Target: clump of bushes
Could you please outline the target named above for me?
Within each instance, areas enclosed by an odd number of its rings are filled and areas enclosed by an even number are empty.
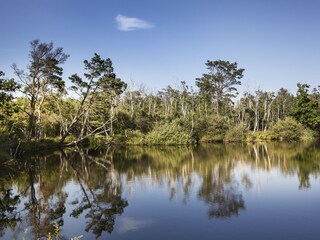
[[[224,139],[224,141],[229,142],[241,142],[246,141],[247,131],[247,129],[245,125],[240,124],[235,126],[234,126],[230,128],[229,129],[226,133]]]
[[[196,143],[196,141],[193,136],[192,132],[183,126],[182,125],[178,120],[173,120],[175,121],[165,123],[157,126],[154,130],[148,133],[145,138],[145,144],[150,145],[165,145],[186,144],[192,144]]]
[[[318,137],[316,134],[316,132],[308,128],[305,128],[303,132],[303,137],[302,135],[301,140],[312,140],[317,137]]]
[[[144,144],[144,139],[145,135],[139,130],[127,130],[125,133],[126,139],[125,143],[127,144],[134,145],[140,145]]]
[[[122,132],[124,133],[114,135],[110,141],[111,142],[115,144],[119,144],[138,145],[143,145],[145,136],[140,130],[136,130],[128,129],[126,130]]]
[[[298,122],[294,119],[290,117],[288,117],[283,120],[279,120],[278,122],[273,125],[271,129],[272,139],[277,140],[284,140],[288,141],[293,140],[297,140],[302,139],[305,133],[307,133],[306,129],[304,128],[302,124]]]
[[[204,130],[200,138],[200,142],[222,142],[224,139],[227,132],[229,128],[229,125],[225,118],[219,116],[215,116],[207,119],[204,122],[204,126],[205,124]]]
[[[262,142],[272,140],[272,136],[270,132],[271,131],[260,131],[256,132],[249,132],[247,135],[246,141],[249,142]]]

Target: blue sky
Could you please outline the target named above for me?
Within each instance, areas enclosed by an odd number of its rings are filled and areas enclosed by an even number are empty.
[[[1,0],[0,70],[4,71],[8,77],[14,77],[10,66],[13,62],[23,69],[28,63],[29,43],[34,39],[39,39],[44,42],[53,42],[56,47],[63,47],[70,57],[63,67],[65,80],[70,74],[83,72],[83,60],[91,58],[95,52],[105,58],[109,57],[113,62],[117,76],[129,83],[133,81],[136,85],[143,84],[150,90],[160,90],[168,85],[175,87],[182,81],[186,81],[188,85],[194,85],[195,79],[206,72],[205,61],[220,59],[238,63],[239,67],[246,68],[240,91],[249,89],[253,91],[257,89],[276,91],[283,86],[295,94],[297,82],[309,83],[314,87],[320,84],[319,70],[320,66],[320,0],[219,0],[85,0]]]

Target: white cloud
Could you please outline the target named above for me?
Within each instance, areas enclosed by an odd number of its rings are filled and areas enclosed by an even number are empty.
[[[154,25],[146,21],[142,20],[138,18],[127,17],[119,14],[119,15],[116,16],[115,21],[116,19],[118,29],[122,31],[133,31],[139,29],[149,29],[154,27]]]

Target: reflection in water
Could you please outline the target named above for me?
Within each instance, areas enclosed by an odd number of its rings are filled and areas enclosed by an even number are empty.
[[[121,220],[119,228],[119,232],[123,234],[127,232],[132,231],[139,230],[148,226],[154,222],[151,220],[141,220],[129,217],[125,217]]]
[[[111,168],[107,168],[103,163],[103,160],[98,161],[87,152],[77,149],[81,160],[81,165],[75,161],[70,161],[70,167],[74,174],[81,189],[81,193],[76,198],[81,200],[73,202],[74,208],[72,211],[71,216],[76,218],[85,212],[86,224],[85,231],[91,231],[98,237],[102,234],[103,230],[112,233],[115,222],[115,215],[123,213],[124,209],[128,204],[126,200],[122,199],[121,194],[121,186],[118,173]],[[101,175],[96,173],[95,168],[91,168],[90,165],[95,163],[102,168]],[[65,159],[68,160],[68,156],[64,154]]]
[[[4,234],[4,230],[9,227],[14,228],[19,220],[21,219],[18,217],[17,208],[17,204],[19,203],[20,199],[18,195],[13,195],[12,190],[13,189],[5,189],[1,188],[0,191],[0,236],[1,238]]]
[[[238,193],[237,186],[230,178],[230,176],[226,176],[223,174],[230,174],[231,170],[221,169],[223,166],[218,165],[216,168],[211,170],[208,174],[204,176],[203,181],[202,187],[199,191],[199,196],[205,203],[209,205],[208,215],[211,219],[212,217],[219,218],[230,217],[233,215],[238,215],[240,209],[244,209],[244,202],[242,198],[242,194]]]
[[[320,171],[320,148],[319,143],[291,144],[243,145],[222,144],[210,145],[201,145],[195,148],[187,147],[170,147],[144,148],[138,147],[91,150],[75,148],[71,150],[57,151],[53,153],[27,157],[19,160],[13,160],[3,163],[1,168],[2,172],[0,180],[0,234],[5,238],[21,238],[25,236],[29,239],[41,238],[54,230],[54,224],[58,223],[62,231],[59,236],[71,238],[68,229],[64,229],[65,221],[71,221],[82,218],[85,223],[84,230],[96,237],[100,237],[104,233],[112,233],[116,224],[117,217],[124,213],[130,202],[124,194],[124,187],[132,192],[136,186],[150,186],[154,188],[165,185],[167,190],[167,198],[171,200],[181,198],[183,204],[188,204],[191,194],[195,191],[198,201],[206,205],[209,219],[226,218],[231,218],[238,215],[247,208],[243,192],[252,189],[257,179],[255,177],[260,171],[267,172],[276,169],[286,176],[297,176],[299,183],[298,189],[311,188],[310,176],[317,177]],[[124,217],[119,219],[119,232],[123,234],[145,229],[154,223],[139,217]],[[65,188],[72,183],[73,189]],[[251,170],[260,170],[253,175]],[[82,229],[78,229],[78,235],[82,233]]]

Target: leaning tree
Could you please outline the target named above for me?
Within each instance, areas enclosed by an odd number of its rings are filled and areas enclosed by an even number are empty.
[[[76,140],[70,144],[78,143],[91,136],[99,134],[103,134],[107,136],[113,135],[113,124],[115,112],[115,106],[120,95],[125,90],[127,85],[119,78],[117,78],[110,58],[102,59],[96,52],[90,61],[86,60],[84,62],[85,69],[84,78],[83,78],[76,74],[74,74],[69,78],[72,83],[71,89],[77,96],[77,109],[68,123],[61,123],[63,126],[63,133],[59,144],[63,146],[66,139],[71,133],[76,135]]]

